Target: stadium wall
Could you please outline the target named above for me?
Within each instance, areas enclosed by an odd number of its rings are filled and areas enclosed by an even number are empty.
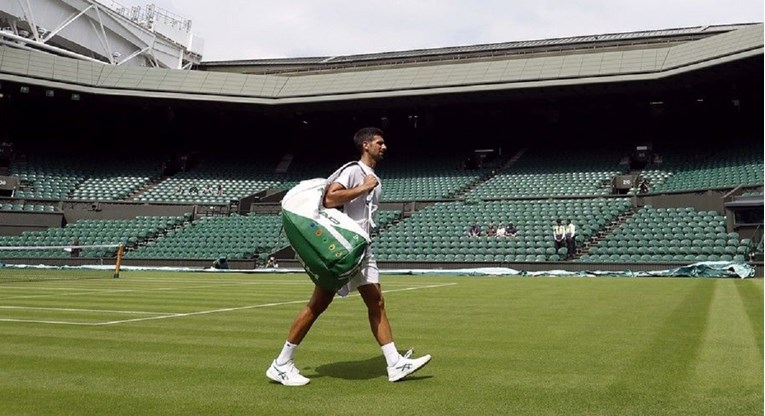
[[[0,235],[19,235],[24,231],[44,231],[52,227],[61,227],[64,220],[63,212],[47,212],[43,213],[31,212],[22,212],[4,211],[0,213]]]
[[[179,205],[151,203],[152,204],[141,203],[119,202],[64,202],[64,217],[67,223],[74,222],[83,219],[96,219],[100,220],[111,219],[132,219],[138,216],[180,216],[186,213],[194,212],[194,205]]]
[[[636,206],[652,205],[655,208],[673,208],[692,207],[699,211],[716,211],[721,214],[725,214],[724,199],[725,195],[730,191],[730,188],[716,190],[705,190],[701,191],[640,195],[635,198],[635,202]]]

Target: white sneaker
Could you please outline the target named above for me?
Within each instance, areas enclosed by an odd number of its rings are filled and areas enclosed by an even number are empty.
[[[310,379],[301,375],[298,369],[294,366],[294,362],[291,360],[284,364],[280,365],[274,360],[266,373],[267,377],[286,386],[302,386],[309,383]]]
[[[427,355],[414,359],[409,358],[414,350],[410,350],[405,355],[401,357],[395,365],[387,368],[389,379],[389,381],[394,382],[398,381],[424,367],[431,359],[431,355]]]

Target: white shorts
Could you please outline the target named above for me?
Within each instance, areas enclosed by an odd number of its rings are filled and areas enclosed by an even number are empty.
[[[359,272],[353,277],[349,281],[345,286],[339,289],[337,293],[342,297],[346,296],[351,292],[355,291],[358,287],[370,284],[379,284],[379,271],[374,254],[370,248],[367,248],[366,253]]]

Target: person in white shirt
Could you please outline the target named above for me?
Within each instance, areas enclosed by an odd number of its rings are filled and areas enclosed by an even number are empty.
[[[374,171],[378,162],[382,160],[387,148],[383,136],[382,130],[375,128],[362,128],[354,136],[354,142],[361,154],[359,162],[348,166],[340,174],[327,188],[324,200],[324,206],[330,208],[343,207],[343,211],[368,232],[373,225],[372,215],[378,206],[381,194],[381,183]],[[392,382],[398,381],[420,369],[431,360],[431,356],[427,355],[414,359],[410,359],[411,350],[402,356],[397,350],[393,340],[392,329],[386,314],[384,300],[379,280],[379,272],[372,249],[368,247],[360,272],[350,280],[348,290],[357,290],[367,307],[369,323],[373,334],[381,348],[387,364],[388,379]],[[307,334],[313,324],[331,303],[336,293],[314,285],[313,293],[308,303],[296,316],[290,328],[287,339],[279,355],[272,363],[266,372],[267,378],[287,386],[301,386],[309,383],[310,379],[300,374],[294,363],[295,350]],[[371,192],[371,200],[367,199]]]
[[[565,239],[566,227],[562,223],[562,219],[557,219],[556,224],[553,228],[553,232],[555,243],[555,247],[556,251],[565,246]]]
[[[575,241],[576,231],[576,227],[573,223],[571,219],[567,219],[567,224],[565,228],[565,234],[567,249],[567,259],[574,259],[576,252],[576,245]]]
[[[506,229],[503,223],[501,221],[496,231],[496,236],[499,237],[504,237],[506,234]]]

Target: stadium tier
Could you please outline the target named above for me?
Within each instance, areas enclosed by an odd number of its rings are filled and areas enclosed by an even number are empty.
[[[222,257],[232,260],[255,259],[263,263],[270,253],[288,246],[288,242],[282,231],[281,215],[260,215],[252,213],[246,215],[233,214],[229,216],[203,217],[179,229],[170,231],[136,250],[126,253],[125,258],[132,259],[146,258],[151,259],[199,259],[212,260]],[[399,217],[399,211],[381,211],[378,215],[378,230],[385,227]]]
[[[463,158],[456,156],[441,156],[429,155],[428,159],[404,157],[386,161],[385,169],[381,169],[380,177],[384,184],[383,201],[440,200],[454,198],[456,194],[479,181],[483,176],[489,172],[487,167],[479,169],[463,169]]]
[[[22,247],[26,246],[35,247],[81,245],[117,245],[121,244],[129,250],[136,247],[139,243],[154,238],[183,223],[189,219],[190,215],[183,216],[140,216],[134,219],[126,220],[95,220],[83,219],[60,228],[50,228],[45,231],[26,231],[17,236],[0,236],[0,246],[9,247]],[[30,257],[71,257],[71,252],[60,249],[26,251],[22,250],[0,252],[3,256],[23,258]],[[100,248],[82,251],[78,257],[114,257],[114,248]]]
[[[56,212],[57,210],[55,206],[47,204],[24,203],[8,202],[0,203],[0,211],[16,211],[39,212]]]
[[[690,154],[677,152],[663,156],[663,163],[654,165],[656,169],[667,176],[666,180],[660,181],[652,188],[653,192],[684,191],[723,188],[732,188],[740,185],[745,186],[763,185],[763,148],[761,144],[757,146],[728,148],[712,153]]]
[[[414,201],[430,201],[451,199],[468,187],[477,183],[490,172],[491,165],[487,165],[477,169],[463,169],[464,155],[457,153],[450,154],[429,154],[427,158],[404,155],[391,156],[377,172],[384,184],[382,202]],[[321,162],[313,161],[308,158],[304,158],[291,164],[279,188],[288,189],[297,184],[300,180],[317,177],[327,177],[335,169],[342,165],[345,161],[327,162]]]
[[[697,211],[692,208],[659,208],[645,207],[588,250],[579,260],[587,262],[687,262],[710,261],[747,261],[753,244],[750,239],[740,239],[737,232],[726,232],[725,217],[714,211]]]
[[[395,225],[381,235],[375,243],[379,259],[388,261],[527,262],[559,261],[565,256],[565,249],[561,252],[556,251],[553,240],[553,226],[558,218],[573,220],[579,231],[576,239],[579,245],[629,209],[631,203],[626,199],[549,200],[497,201],[476,205],[453,202],[441,202],[425,208]],[[467,232],[470,225],[476,223],[484,230],[491,224],[496,225],[513,223],[519,230],[517,237],[493,237],[484,235],[477,237],[468,237]]]
[[[118,160],[108,161],[94,168],[83,159],[30,154],[11,163],[10,173],[20,179],[20,187],[14,197],[56,200],[134,200],[138,202],[199,203],[222,204],[269,189],[288,189],[304,179],[326,176],[341,163],[305,160],[295,161],[282,173],[276,173],[277,162],[263,159],[257,162],[233,161],[210,158],[189,169],[161,179],[160,160]],[[383,202],[449,200],[464,194],[469,199],[484,199],[586,196],[592,197],[610,195],[612,191],[612,178],[631,171],[618,151],[570,150],[564,153],[553,153],[533,148],[513,163],[491,165],[476,169],[464,169],[462,155],[432,155],[426,159],[404,156],[392,157],[378,173],[385,184]],[[649,181],[651,192],[673,192],[763,185],[763,155],[761,147],[742,148],[737,147],[712,153],[691,154],[669,151],[661,153],[661,163],[650,163],[638,173]],[[627,193],[634,194],[637,190],[633,188]]]
[[[236,215],[200,218],[177,230],[169,232],[144,246],[126,254],[125,258],[174,259],[214,259],[225,257],[231,260],[263,258],[273,250],[287,245],[286,239],[281,233],[281,217],[277,215],[257,215],[252,213],[247,215]]]
[[[30,154],[12,160],[10,166],[10,174],[19,178],[20,186],[14,195],[18,198],[33,198],[57,200],[69,198],[71,192],[86,179],[88,174],[83,168],[83,164],[71,159],[63,158],[58,158],[52,155],[36,154]]]
[[[203,160],[199,165],[165,179],[145,192],[137,196],[134,200],[144,202],[172,202],[195,203],[227,203],[232,200],[241,198],[276,186],[280,181],[274,174],[274,165],[262,161],[242,162],[237,163],[226,160]]]
[[[575,196],[604,196],[612,193],[611,180],[614,176],[624,172],[626,167],[619,164],[623,155],[617,152],[569,150],[565,152],[538,149],[528,151],[516,162],[508,165],[487,181],[476,188],[471,194],[483,199],[514,197]]]
[[[122,200],[160,176],[160,161],[152,158],[143,158],[139,160],[131,160],[102,156],[98,156],[102,163],[96,164],[92,163],[93,159],[88,157],[70,157],[59,155],[27,153],[13,160],[10,166],[10,174],[19,178],[20,187],[15,196],[19,198],[32,198],[54,200]]]

